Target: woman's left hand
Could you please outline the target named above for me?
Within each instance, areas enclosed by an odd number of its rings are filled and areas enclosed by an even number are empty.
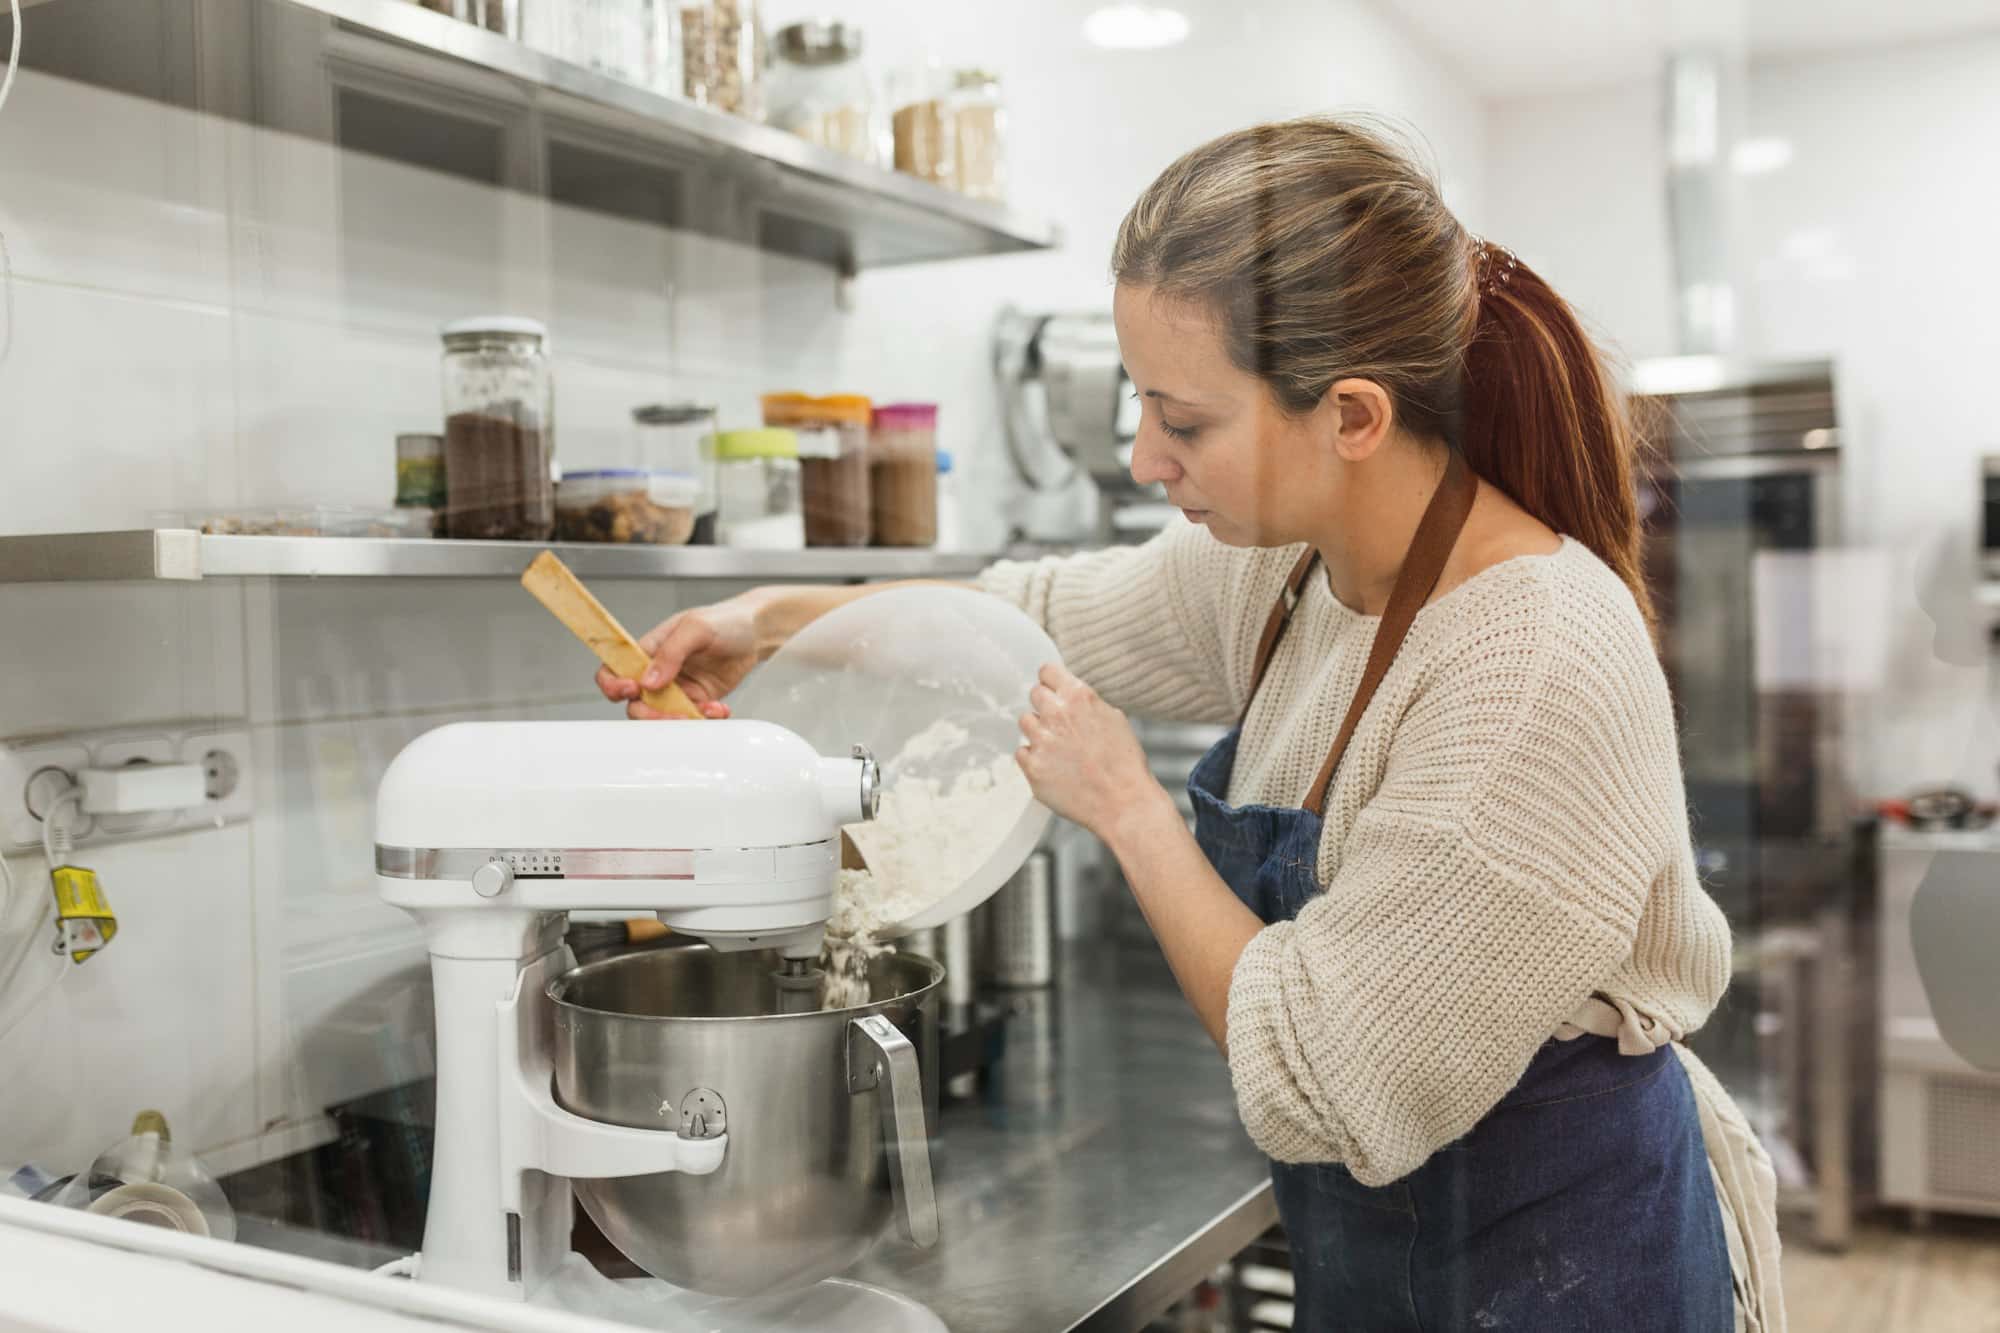
[[[1044,666],[1030,695],[1031,711],[1023,716],[1019,724],[1027,743],[1016,754],[1037,800],[1109,843],[1119,817],[1149,803],[1149,798],[1165,793],[1152,776],[1134,730],[1124,714],[1101,699],[1090,687],[1058,665]]]

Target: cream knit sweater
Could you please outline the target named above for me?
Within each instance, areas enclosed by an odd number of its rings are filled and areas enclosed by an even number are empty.
[[[1343,1162],[1364,1185],[1394,1182],[1472,1128],[1516,1083],[1537,1049],[1595,995],[1608,1001],[1636,1051],[1679,1038],[1702,1024],[1728,984],[1730,939],[1726,920],[1696,879],[1668,690],[1637,606],[1617,576],[1582,545],[1567,539],[1555,554],[1517,558],[1490,568],[1425,607],[1360,723],[1329,794],[1316,874],[1325,891],[1292,922],[1265,927],[1240,955],[1228,995],[1228,1057],[1243,1119],[1255,1143],[1277,1161]],[[981,584],[1024,609],[1052,635],[1070,668],[1117,708],[1184,721],[1231,722],[1250,691],[1254,650],[1268,612],[1301,549],[1230,549],[1200,528],[1179,522],[1147,545],[991,568]],[[1233,804],[1299,805],[1323,760],[1362,672],[1377,621],[1344,607],[1319,574],[1310,581],[1245,724],[1227,799]]]

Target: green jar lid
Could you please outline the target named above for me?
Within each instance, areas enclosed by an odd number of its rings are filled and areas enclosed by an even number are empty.
[[[764,458],[798,458],[798,436],[794,430],[778,428],[755,428],[721,432],[715,435],[715,456],[722,461],[736,461]]]

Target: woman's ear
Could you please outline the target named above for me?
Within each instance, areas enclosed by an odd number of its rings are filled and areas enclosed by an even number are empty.
[[[1371,456],[1389,436],[1393,420],[1392,400],[1388,392],[1376,381],[1356,378],[1337,381],[1327,391],[1320,408],[1331,414],[1336,452],[1346,461],[1359,462]]]

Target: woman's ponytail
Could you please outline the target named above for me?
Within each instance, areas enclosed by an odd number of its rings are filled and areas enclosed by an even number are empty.
[[[1475,327],[1466,354],[1460,429],[1461,446],[1472,471],[1502,490],[1543,523],[1582,542],[1622,578],[1651,626],[1654,616],[1641,568],[1641,536],[1633,471],[1639,445],[1622,400],[1597,349],[1568,305],[1542,278],[1502,247],[1478,239],[1473,246],[1478,289]]]

